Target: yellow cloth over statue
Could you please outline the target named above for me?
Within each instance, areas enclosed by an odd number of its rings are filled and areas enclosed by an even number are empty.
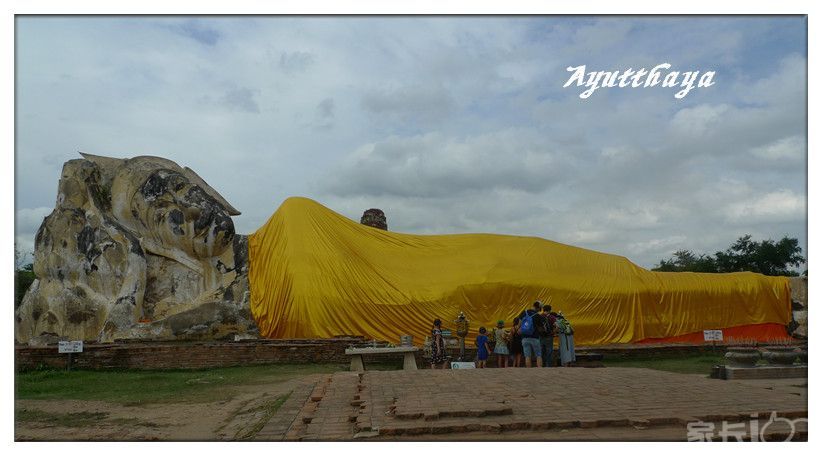
[[[412,334],[418,342],[430,334],[433,319],[441,318],[446,329],[462,310],[471,322],[471,339],[480,326],[493,327],[499,318],[509,326],[511,319],[536,300],[552,305],[554,311],[562,311],[574,327],[576,344],[632,343],[647,338],[662,338],[706,330],[764,323],[786,324],[791,320],[789,279],[752,273],[711,274],[705,273],[663,273],[644,270],[623,257],[565,245],[540,238],[486,234],[418,235],[395,233],[361,225],[307,198],[288,198],[262,227],[249,236],[249,274],[252,313],[264,338],[323,338],[338,335],[360,335],[397,343],[401,334]]]

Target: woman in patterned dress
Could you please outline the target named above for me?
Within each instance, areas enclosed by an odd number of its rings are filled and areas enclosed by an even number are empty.
[[[510,353],[508,348],[508,344],[510,341],[510,334],[504,327],[504,321],[500,319],[497,323],[497,327],[494,331],[495,335],[495,346],[493,352],[496,354],[497,368],[508,368],[508,357]]]
[[[445,344],[442,334],[441,325],[441,319],[435,319],[433,323],[431,349],[431,368],[434,369],[438,368],[443,368],[442,364],[446,361]]]

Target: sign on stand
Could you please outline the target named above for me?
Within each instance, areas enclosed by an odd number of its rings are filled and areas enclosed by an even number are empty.
[[[58,348],[58,353],[78,353],[83,352],[83,341],[59,341]]]
[[[703,330],[704,337],[704,341],[710,341],[714,342],[719,341],[723,341],[723,334],[722,330]]]
[[[58,353],[64,353],[68,354],[67,369],[70,371],[73,360],[73,354],[83,352],[83,340],[77,341],[58,341]]]
[[[712,346],[712,351],[716,351],[716,342],[719,341],[719,342],[723,341],[723,334],[722,330],[704,330],[703,333],[704,341],[710,341]]]
[[[475,367],[475,363],[473,362],[451,362],[451,369],[474,369]]]

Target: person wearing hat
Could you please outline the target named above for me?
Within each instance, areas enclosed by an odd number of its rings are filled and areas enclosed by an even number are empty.
[[[498,320],[496,328],[494,329],[495,341],[495,346],[493,350],[496,356],[497,368],[501,367],[508,368],[508,357],[510,353],[507,345],[510,338],[510,335],[504,327],[504,320]]]

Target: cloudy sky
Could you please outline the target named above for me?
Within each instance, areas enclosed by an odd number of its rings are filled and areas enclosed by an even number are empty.
[[[53,208],[62,164],[82,152],[120,157],[157,154],[194,169],[243,214],[234,219],[238,233],[255,232],[288,196],[307,196],[355,220],[370,206],[385,210],[391,231],[427,234],[477,232],[530,235],[624,256],[648,268],[680,248],[713,254],[748,232],[756,239],[798,237],[806,250],[806,84],[806,18],[792,17],[151,17],[18,17],[16,23],[16,243],[28,251],[41,221]],[[565,87],[569,66],[586,65],[589,71],[649,68],[666,61],[677,71],[716,71],[713,87],[694,89],[683,99],[675,99],[673,88],[602,88],[585,101],[577,97],[583,88]]]

